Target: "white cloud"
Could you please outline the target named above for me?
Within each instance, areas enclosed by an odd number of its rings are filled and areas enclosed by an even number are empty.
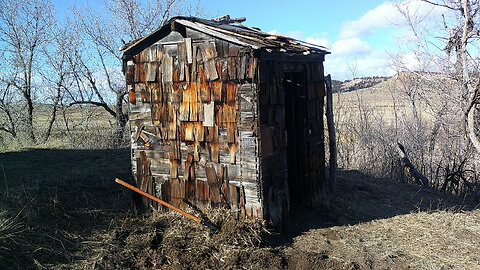
[[[402,67],[407,69],[410,70],[419,70],[421,67],[422,66],[420,60],[415,52],[410,52],[401,56],[401,63]]]
[[[344,22],[339,36],[343,39],[366,35],[371,35],[376,28],[382,28],[390,26],[392,24],[392,20],[398,20],[398,11],[394,5],[390,2],[386,2],[370,10],[366,13],[356,20]]]
[[[332,44],[332,54],[334,54],[342,57],[357,56],[361,56],[369,53],[372,49],[370,45],[364,41],[363,41],[359,38],[355,37],[355,38],[346,39],[337,41]]]
[[[367,12],[355,20],[347,21],[344,22],[338,36],[338,40],[331,44],[331,55],[327,55],[325,63],[326,72],[331,73],[334,78],[343,80],[363,76],[375,76],[394,75],[394,70],[393,66],[394,59],[386,52],[385,48],[380,49],[382,43],[381,38],[396,38],[403,46],[418,37],[409,32],[408,23],[405,16],[406,13],[413,24],[421,28],[429,27],[443,14],[448,15],[448,10],[439,6],[435,6],[420,0],[405,0],[400,2],[392,2],[386,1]],[[430,63],[417,54],[413,53],[413,48],[409,48],[405,54],[399,54],[395,61],[397,66],[400,64],[405,68],[413,69],[426,68]],[[388,28],[395,31],[382,32],[376,31]],[[378,36],[373,39],[367,37],[373,34],[384,35]],[[369,39],[371,42],[380,42],[380,46],[376,43],[375,44],[364,41]],[[402,40],[399,40],[397,36],[401,36]]]
[[[407,22],[402,12],[408,14],[415,23],[417,23],[432,18],[436,18],[447,11],[444,7],[435,6],[420,0],[404,0],[406,1],[395,3],[389,2],[385,2],[378,6],[368,11],[358,19],[344,22],[340,32],[339,37],[343,39],[361,36],[367,36],[373,34],[375,30],[394,26],[405,26]]]
[[[329,40],[324,38],[318,37],[310,37],[310,36],[306,38],[305,39],[304,41],[309,43],[321,46],[328,48],[331,46],[329,45],[331,45]]]
[[[336,55],[334,54],[326,56],[325,67],[326,73],[330,73],[334,79],[344,80],[354,78],[352,77],[375,76],[389,76],[394,74],[394,71],[390,65],[391,59],[386,52],[372,50],[360,56],[344,55]]]
[[[332,74],[333,78],[343,80],[350,79],[354,77],[371,76],[386,76],[394,74],[390,64],[391,58],[385,51],[373,49],[371,45],[357,37],[337,41],[332,44],[331,49],[332,54],[326,56],[325,67],[326,72]]]

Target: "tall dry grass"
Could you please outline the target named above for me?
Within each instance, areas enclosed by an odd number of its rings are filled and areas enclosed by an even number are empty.
[[[17,135],[15,138],[10,134],[2,132],[0,138],[0,152],[17,151],[24,149],[39,148],[64,149],[104,149],[128,147],[130,142],[129,135],[129,126],[125,130],[124,135],[119,143],[116,137],[116,126],[115,119],[102,108],[91,106],[86,106],[63,108],[58,111],[50,133],[47,139],[46,135],[51,117],[51,106],[47,105],[39,105],[34,112],[34,133],[37,139],[37,143],[33,143],[28,137],[27,127],[23,125],[24,121],[20,118],[16,119]]]
[[[428,178],[431,186],[451,193],[480,199],[480,187],[479,160],[463,132],[461,108],[459,102],[460,98],[454,90],[454,82],[437,74],[424,74],[402,73],[372,88],[345,93],[337,93],[334,98],[337,135],[338,159],[339,166],[348,169],[356,169],[373,176],[390,178],[397,181],[412,182],[405,174],[396,147],[399,142],[406,148],[407,154],[415,167]]]

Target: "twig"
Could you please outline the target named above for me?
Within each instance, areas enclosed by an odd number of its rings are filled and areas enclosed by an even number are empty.
[[[3,163],[0,163],[0,165],[2,169],[3,175],[5,186],[5,195],[8,195],[9,193],[8,183],[7,181],[6,174],[4,168]]]

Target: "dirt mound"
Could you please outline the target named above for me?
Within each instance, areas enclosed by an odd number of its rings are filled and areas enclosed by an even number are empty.
[[[78,253],[85,259],[72,265],[64,265],[65,268],[72,269],[80,268],[85,269],[238,269],[244,267],[259,269],[277,269],[282,268],[282,260],[271,249],[261,247],[263,234],[268,233],[262,223],[256,222],[239,222],[234,218],[235,214],[229,211],[211,210],[209,215],[213,215],[212,221],[221,227],[220,232],[214,232],[207,228],[173,213],[164,214],[156,213],[148,217],[138,218],[126,218],[119,222],[112,230],[98,233],[92,238],[99,239]]]

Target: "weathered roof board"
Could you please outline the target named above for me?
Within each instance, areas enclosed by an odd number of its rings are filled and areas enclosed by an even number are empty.
[[[177,17],[148,36],[124,46],[124,69],[129,90],[132,155],[132,169],[139,187],[176,205],[182,205],[184,200],[199,204],[216,206],[223,205],[238,210],[239,217],[267,218],[278,224],[284,219],[289,207],[285,113],[285,91],[282,84],[284,72],[303,72],[306,76],[308,101],[305,106],[309,113],[305,122],[310,134],[304,134],[305,149],[318,149],[319,144],[323,145],[323,57],[327,53],[323,48],[284,37],[276,37],[247,26],[236,26],[195,18]],[[319,185],[323,176],[323,147],[320,151],[310,151],[306,156],[310,174],[305,181],[305,191],[310,193],[307,202],[313,202],[320,192]]]

